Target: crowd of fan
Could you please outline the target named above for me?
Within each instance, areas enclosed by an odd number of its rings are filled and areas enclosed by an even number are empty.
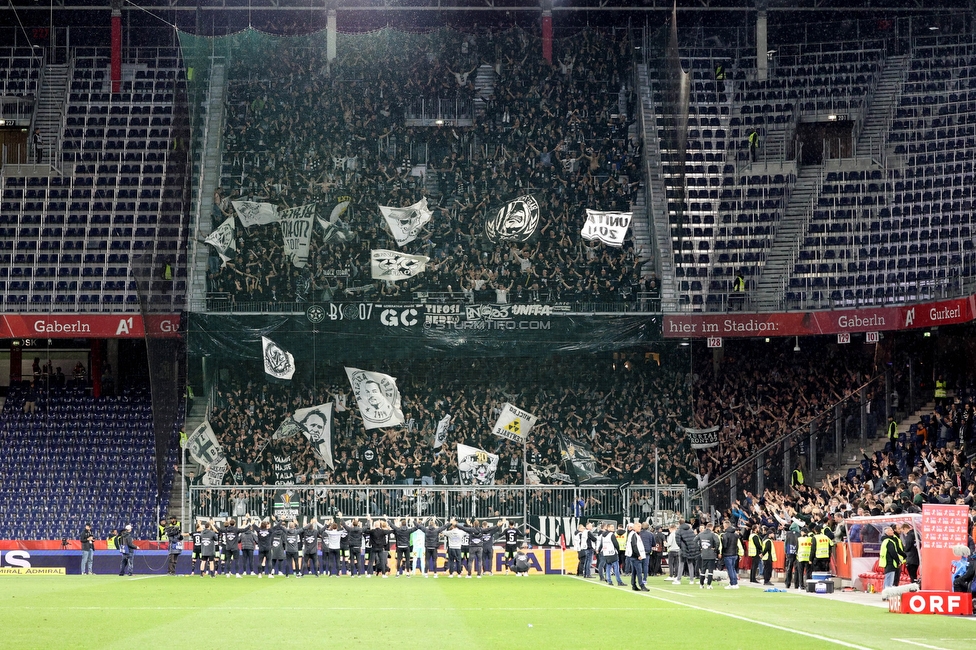
[[[744,528],[758,526],[764,537],[768,532],[784,533],[794,525],[818,531],[828,528],[833,540],[843,540],[850,534],[851,541],[880,542],[879,530],[868,526],[850,526],[844,521],[850,517],[921,513],[923,504],[947,504],[966,505],[971,508],[970,527],[976,516],[976,458],[969,459],[976,443],[971,400],[949,398],[932,412],[921,414],[905,435],[888,438],[883,449],[870,453],[862,451],[860,463],[845,474],[829,474],[818,484],[796,481],[786,490],[765,490],[761,496],[747,492],[723,515]]]
[[[541,41],[519,30],[477,36],[444,30],[422,36],[385,31],[345,38],[337,58],[329,64],[322,46],[315,38],[275,39],[253,35],[235,58],[230,71],[223,158],[230,171],[214,201],[214,224],[234,215],[231,200],[243,198],[291,207],[317,202],[322,217],[346,196],[352,203],[343,216],[349,231],[325,243],[320,228],[314,230],[307,267],[298,270],[284,256],[278,224],[238,228],[237,255],[223,267],[212,258],[207,287],[229,293],[238,301],[341,300],[348,297],[409,298],[412,291],[437,291],[489,300],[528,301],[552,300],[606,302],[636,297],[637,291],[656,288],[641,270],[651,252],[636,250],[630,237],[620,249],[580,238],[585,208],[627,211],[640,183],[640,146],[619,106],[621,93],[632,103],[626,37],[592,29],[555,43],[552,66],[541,57]],[[418,239],[403,247],[403,252],[428,255],[432,261],[424,275],[394,283],[372,281],[369,268],[370,249],[399,249],[379,215],[377,205],[407,206],[426,196],[434,217]],[[473,126],[406,127],[405,115],[419,99],[475,100],[474,82],[480,64],[491,67],[495,88]],[[535,238],[523,245],[493,244],[484,235],[485,217],[510,200],[527,192],[537,197],[542,215]]]
[[[748,354],[740,358],[730,353],[716,377],[708,366],[697,366],[693,376],[680,352],[644,357],[587,360],[588,373],[579,373],[579,358],[393,362],[383,370],[396,377],[403,398],[404,426],[366,431],[340,366],[324,373],[337,378],[330,386],[282,386],[251,380],[246,368],[233,369],[220,384],[210,421],[232,463],[232,472],[225,477],[225,484],[274,484],[273,456],[290,458],[298,484],[458,484],[455,442],[478,447],[500,456],[495,483],[522,485],[522,447],[489,433],[506,401],[539,416],[526,447],[527,462],[538,467],[555,466],[562,472],[557,434],[564,434],[593,448],[599,470],[615,483],[651,484],[654,480],[654,449],[659,449],[659,482],[682,483],[697,487],[743,458],[749,451],[798,426],[857,386],[865,361],[857,356],[813,352],[820,363],[792,363],[796,359]],[[303,436],[272,442],[271,433],[296,409],[330,401],[337,403],[333,439],[334,471],[323,468]],[[679,429],[690,422],[693,382],[695,425],[721,424],[719,446],[693,452]],[[447,413],[453,416],[446,444],[438,449],[432,447],[437,424]]]

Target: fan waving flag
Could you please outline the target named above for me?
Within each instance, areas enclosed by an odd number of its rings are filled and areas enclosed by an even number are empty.
[[[279,211],[279,220],[285,256],[296,268],[304,268],[308,259],[313,220],[316,212],[316,203]]]
[[[366,429],[380,428],[398,425],[404,423],[404,417],[401,407],[401,397],[394,378],[385,374],[347,367],[345,369],[358,405]]]
[[[296,410],[293,418],[301,428],[303,433],[313,448],[315,455],[327,465],[330,469],[334,469],[334,464],[332,452],[332,414],[333,402],[318,405]]]
[[[632,219],[632,212],[605,212],[586,209],[587,218],[580,235],[585,239],[590,240],[598,239],[608,245],[615,246],[622,246]]]
[[[699,428],[681,427],[680,430],[684,432],[688,441],[693,449],[707,449],[719,445],[718,425],[706,428]]]
[[[205,473],[202,479],[203,485],[220,485],[228,468],[228,461],[220,444],[208,421],[204,421],[187,437],[186,448],[192,460],[204,468]]]
[[[516,198],[503,206],[495,213],[488,216],[486,220],[485,229],[486,236],[492,243],[509,242],[522,243],[530,239],[535,233],[540,221],[540,208],[536,199],[530,195],[525,195]]]
[[[423,198],[415,204],[402,208],[385,206],[379,206],[380,211],[386,222],[397,244],[402,246],[416,239],[419,233],[432,217],[432,211],[428,209],[427,199]]]
[[[340,241],[347,241],[352,238],[352,234],[347,224],[341,219],[342,215],[346,212],[351,202],[350,197],[340,197],[338,202],[331,211],[329,219],[325,220],[320,217],[315,217],[323,231],[322,242],[327,243],[333,239]]]
[[[485,486],[494,484],[499,457],[481,449],[457,443],[457,460],[461,485],[480,485]]]
[[[422,255],[410,255],[394,251],[380,249],[371,251],[371,275],[374,280],[380,280],[395,281],[410,278],[424,272],[429,258]]]
[[[494,426],[492,433],[497,436],[519,443],[524,444],[529,431],[537,421],[537,417],[506,402],[502,407],[500,415]]]
[[[227,261],[231,259],[228,250],[236,250],[234,217],[229,217],[203,241],[204,243],[213,246],[222,261],[222,266],[225,266]]]
[[[590,447],[580,443],[562,434],[558,434],[561,458],[568,474],[576,485],[606,482],[608,478],[596,470],[596,459]]]
[[[293,355],[279,346],[270,339],[262,336],[264,367],[266,373],[274,378],[284,380],[291,380],[295,370],[295,364]]]
[[[277,206],[270,203],[263,203],[247,201],[233,201],[232,205],[242,226],[246,228],[255,225],[263,225],[275,222],[279,220]]]
[[[450,414],[446,415],[438,422],[434,438],[433,447],[434,449],[438,449],[446,442],[452,417]]]

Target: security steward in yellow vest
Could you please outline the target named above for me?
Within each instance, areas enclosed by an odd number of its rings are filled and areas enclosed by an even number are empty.
[[[886,431],[887,437],[889,441],[890,449],[893,452],[897,451],[899,444],[899,439],[898,426],[893,417],[889,417],[889,419]]]
[[[163,541],[167,541],[166,527],[167,523],[165,519],[161,519],[158,528],[158,535],[157,540],[161,542]]]
[[[936,380],[934,396],[937,404],[941,404],[940,400],[944,400],[947,396],[947,383],[942,376],[938,376],[940,377]]]
[[[831,550],[833,543],[832,539],[822,531],[814,535],[813,540],[812,552],[813,560],[813,571],[826,572],[830,570],[830,564]]]
[[[899,585],[901,570],[901,566],[904,562],[905,552],[900,538],[894,534],[893,528],[889,526],[884,529],[884,536],[881,543],[879,561],[879,565],[885,574],[884,585],[885,588]]]
[[[774,533],[770,532],[767,537],[763,542],[761,557],[763,561],[763,584],[766,586],[771,586],[771,582],[773,571],[773,564],[777,559],[774,541]]]
[[[757,577],[761,556],[762,542],[762,538],[760,534],[758,525],[753,525],[748,540],[748,552],[751,559],[750,577],[749,580],[753,583],[758,583]]]
[[[802,581],[797,582],[797,589],[805,589],[805,581],[810,579],[812,571],[810,561],[812,556],[813,546],[813,539],[808,528],[804,527],[797,541],[797,556],[798,574],[802,577]]]
[[[802,470],[798,468],[794,469],[791,475],[791,487],[798,487],[804,485],[804,478]]]

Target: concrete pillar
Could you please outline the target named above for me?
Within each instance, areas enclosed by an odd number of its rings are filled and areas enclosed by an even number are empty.
[[[868,416],[867,393],[866,388],[862,387],[859,392],[860,408],[860,431],[861,447],[865,446],[868,433]]]
[[[759,11],[757,17],[756,33],[757,79],[764,82],[768,77],[768,58],[767,54],[768,50],[767,31],[767,16],[766,11]]]
[[[764,454],[760,453],[757,458],[756,463],[756,495],[762,495],[764,491]]]
[[[818,429],[817,421],[813,420],[810,424],[810,428],[808,448],[808,463],[807,472],[811,475],[816,470],[817,464],[816,440]]]
[[[337,35],[336,12],[335,8],[329,8],[327,12],[327,60],[330,62],[334,61],[336,57],[336,39]]]
[[[835,453],[836,457],[835,466],[839,467],[842,463],[843,441],[843,427],[844,423],[843,418],[843,409],[840,403],[835,405],[835,411],[834,415],[835,419]]]

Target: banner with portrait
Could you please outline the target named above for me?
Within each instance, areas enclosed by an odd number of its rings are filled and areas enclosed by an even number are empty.
[[[355,397],[366,429],[380,428],[398,425],[404,423],[404,417],[401,407],[401,396],[396,384],[396,379],[388,375],[381,373],[346,367],[345,370]]]
[[[294,421],[299,425],[303,434],[308,440],[316,456],[331,469],[335,469],[332,451],[332,438],[333,402],[326,403],[296,410],[293,417]]]

